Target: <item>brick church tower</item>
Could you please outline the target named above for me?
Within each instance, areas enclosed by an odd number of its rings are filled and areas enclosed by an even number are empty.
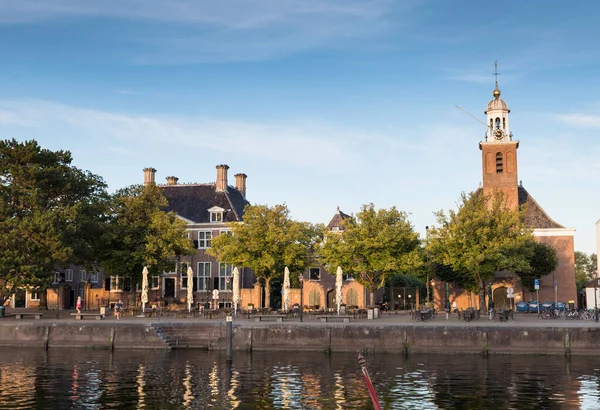
[[[480,142],[479,147],[482,153],[482,168],[483,182],[482,189],[485,194],[490,195],[496,190],[501,190],[505,195],[507,205],[511,210],[526,205],[525,224],[532,229],[535,240],[544,243],[554,248],[558,256],[559,264],[555,271],[540,280],[539,298],[543,301],[562,301],[577,300],[574,263],[574,235],[575,229],[567,228],[551,219],[543,209],[531,196],[518,179],[517,149],[520,141],[514,140],[510,127],[509,115],[510,111],[506,102],[500,98],[501,94],[496,80],[493,95],[494,99],[489,102],[485,111],[487,118],[486,142]],[[536,293],[522,287],[517,277],[508,272],[497,272],[493,295],[494,301],[505,302],[507,287],[514,287],[516,302],[536,299]]]

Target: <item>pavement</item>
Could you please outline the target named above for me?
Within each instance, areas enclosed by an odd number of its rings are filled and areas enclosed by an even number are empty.
[[[515,313],[514,320],[503,322],[489,320],[489,316],[483,316],[478,320],[470,322],[464,322],[455,315],[450,315],[448,319],[443,313],[427,321],[416,321],[412,319],[409,311],[393,311],[389,312],[382,312],[380,318],[372,320],[364,319],[354,319],[347,323],[337,322],[322,323],[313,315],[305,313],[301,322],[299,317],[287,319],[282,322],[267,321],[256,322],[246,314],[240,314],[232,319],[235,324],[256,326],[287,325],[320,326],[411,326],[424,327],[457,327],[464,328],[495,327],[504,328],[508,327],[529,328],[600,328],[600,322],[580,320],[552,319],[540,319],[537,314],[523,313]],[[59,323],[129,325],[136,323],[141,323],[148,325],[155,323],[211,323],[216,324],[226,321],[224,317],[210,319],[198,317],[178,317],[170,316],[150,317],[124,316],[119,320],[111,314],[107,316],[102,320],[90,319],[75,321],[72,315],[76,310],[63,310],[59,311],[53,310],[25,309],[16,309],[6,308],[6,316],[0,319],[0,325],[4,325],[33,322],[37,324]],[[43,318],[38,320],[31,318],[17,320],[14,316],[15,312],[43,313]],[[98,310],[92,310],[88,313],[98,313]]]

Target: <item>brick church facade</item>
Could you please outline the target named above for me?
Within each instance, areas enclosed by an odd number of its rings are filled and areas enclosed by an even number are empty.
[[[498,190],[503,192],[507,201],[507,206],[511,209],[526,206],[525,224],[532,229],[535,240],[548,245],[555,249],[558,259],[558,265],[555,271],[540,279],[539,301],[564,301],[577,300],[574,260],[574,237],[575,229],[567,228],[553,220],[533,198],[518,179],[518,167],[517,152],[520,142],[514,139],[510,127],[509,116],[510,110],[506,102],[500,98],[501,94],[497,83],[493,95],[494,99],[489,102],[485,111],[487,118],[486,140],[479,143],[482,156],[482,168],[483,182],[480,190],[489,195]],[[536,300],[538,295],[521,285],[518,276],[510,272],[497,272],[492,284],[492,298],[496,307],[510,307],[510,301],[507,297],[507,288],[514,288],[514,302]],[[461,309],[472,306],[477,308],[479,303],[477,296],[449,286],[448,301],[446,301],[445,283],[438,283],[434,288],[434,301],[438,309],[443,309],[446,303],[450,304],[455,300]]]

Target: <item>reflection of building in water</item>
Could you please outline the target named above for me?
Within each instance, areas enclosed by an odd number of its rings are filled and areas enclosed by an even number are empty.
[[[321,384],[321,378],[315,374],[304,374],[301,376],[302,386],[302,395],[304,399],[303,403],[305,408],[320,408],[319,399],[322,395]]]
[[[186,361],[185,368],[185,377],[183,380],[184,393],[183,398],[183,403],[186,407],[190,406],[194,398],[192,390],[192,382],[191,384],[192,377],[191,366],[189,362],[190,361]]]
[[[137,387],[138,399],[138,403],[137,407],[138,409],[146,407],[145,400],[145,395],[144,388],[146,384],[145,379],[145,370],[143,365],[139,363],[138,370],[136,379]]]
[[[20,407],[19,404],[31,403],[35,401],[36,389],[36,367],[32,366],[28,367],[12,365],[9,371],[0,371],[0,386],[3,386],[0,390],[0,408],[9,408]]]
[[[341,374],[335,372],[334,376],[335,384],[334,383],[335,388],[334,393],[336,408],[341,410],[345,408],[345,404],[346,402],[345,398],[346,392],[344,383]]]
[[[229,408],[233,409],[239,407],[242,401],[238,398],[237,393],[240,387],[239,376],[239,372],[235,371],[232,371],[229,364],[227,372],[231,372],[230,377],[230,386],[227,395],[229,399]]]
[[[209,383],[211,398],[211,402],[216,403],[219,401],[219,382],[218,369],[216,364],[214,364],[210,372],[209,377]]]

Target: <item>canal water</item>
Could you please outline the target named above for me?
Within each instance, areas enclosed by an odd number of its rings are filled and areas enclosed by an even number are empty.
[[[192,351],[110,351],[57,349],[51,350],[3,348],[0,352],[0,409],[309,409],[372,409],[359,368],[356,354],[333,353],[275,352],[236,353],[230,365],[221,352]],[[384,409],[600,409],[600,360],[596,358],[581,358],[514,356],[439,355],[411,356],[375,354],[365,356],[371,377]]]

